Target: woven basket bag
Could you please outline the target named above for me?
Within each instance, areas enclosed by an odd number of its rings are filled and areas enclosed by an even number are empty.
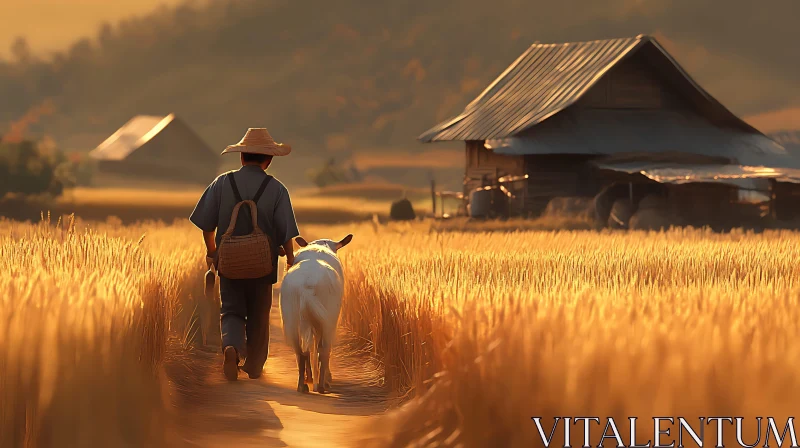
[[[257,208],[255,202],[251,200],[246,200],[236,204],[233,210],[229,226],[221,239],[217,254],[217,268],[221,276],[231,279],[250,279],[263,277],[273,273],[271,246],[269,238],[259,227],[257,221]],[[253,230],[250,234],[239,236],[232,236],[237,220],[239,211],[242,205],[248,205],[251,212]]]

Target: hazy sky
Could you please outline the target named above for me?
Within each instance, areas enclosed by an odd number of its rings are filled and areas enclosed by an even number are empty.
[[[8,55],[10,45],[17,36],[25,36],[35,52],[46,52],[65,48],[78,37],[95,35],[100,24],[106,21],[113,23],[128,16],[146,13],[163,5],[180,4],[184,0],[0,0],[0,55]]]

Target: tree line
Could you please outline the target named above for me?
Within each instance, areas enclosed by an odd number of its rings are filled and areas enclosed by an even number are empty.
[[[607,2],[564,1],[545,4],[516,0],[466,0],[367,2],[357,0],[298,2],[283,0],[221,0],[202,4],[188,3],[102,27],[92,36],[74,42],[63,51],[49,55],[34,54],[23,37],[13,42],[8,60],[0,60],[0,133],[8,132],[13,123],[37,106],[51,100],[55,112],[26,127],[27,135],[49,135],[65,150],[90,150],[135,114],[166,114],[174,112],[183,117],[214,147],[221,147],[254,123],[270,127],[277,138],[312,151],[332,152],[354,149],[381,149],[413,146],[416,135],[461,109],[533,41],[555,42],[629,36],[645,32],[663,35],[676,55],[697,79],[741,115],[800,103],[800,93],[790,91],[800,65],[787,42],[798,41],[800,31],[790,22],[800,14],[797,1],[783,0],[765,6],[742,0],[732,0],[723,6],[677,0],[664,9],[653,2],[614,0]]]

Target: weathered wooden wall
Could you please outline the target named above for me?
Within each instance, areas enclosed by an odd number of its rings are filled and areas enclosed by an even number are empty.
[[[581,107],[601,109],[665,109],[692,108],[687,100],[683,99],[677,89],[671,85],[656,72],[647,60],[644,53],[638,53],[615,66],[603,77],[578,101],[577,106]]]
[[[529,176],[524,197],[524,210],[525,214],[536,216],[542,212],[550,200],[555,197],[592,197],[600,191],[602,183],[597,176],[597,172],[588,162],[597,156],[585,155],[571,155],[531,155],[525,156],[525,171]]]
[[[491,179],[510,174],[529,174],[527,186],[517,208],[524,215],[538,215],[552,198],[562,196],[575,196],[590,197],[595,195],[606,185],[610,184],[614,179],[601,174],[588,162],[603,155],[566,154],[530,155],[509,157],[495,154],[483,147],[483,141],[467,142],[467,177],[486,175]],[[691,110],[701,113],[692,115],[704,120],[702,111],[698,109],[693,98],[687,96],[679,86],[679,81],[663,75],[653,61],[658,59],[642,51],[622,61],[616,65],[572,107],[600,110],[646,110],[650,109]],[[728,211],[732,200],[730,188],[722,188],[712,185],[671,188],[670,202],[685,207],[685,213],[692,222],[708,222]],[[521,137],[536,135],[537,131],[543,132],[543,125],[552,135],[553,129],[573,129],[561,124],[573,119],[567,111],[549,118],[545,123],[522,132]],[[480,185],[480,180],[471,180],[465,187],[465,193]],[[581,148],[570,149],[558,148],[565,152],[581,152]],[[552,136],[548,141],[553,144]]]
[[[698,227],[707,226],[714,228],[722,228],[732,223],[735,219],[737,212],[736,202],[738,189],[736,187],[724,184],[682,184],[678,185],[667,185],[666,188],[668,205],[673,215],[681,217],[684,223]]]
[[[800,220],[800,184],[776,182],[772,186],[773,188],[774,202],[773,206],[775,218],[782,221]]]
[[[168,182],[183,182],[206,185],[212,182],[218,174],[217,169],[214,165],[201,165],[169,163],[165,164],[125,160],[117,161],[104,161],[97,161],[97,178],[115,177],[129,179],[134,182],[152,180],[157,183]]]
[[[512,175],[520,175],[524,174],[524,156],[509,156],[496,154],[492,151],[485,148],[483,141],[468,141],[466,144],[466,163],[464,193],[467,194],[474,189],[481,186],[481,182],[480,178],[484,176],[491,181],[503,176]]]
[[[98,172],[107,175],[121,175],[133,178],[185,181],[208,184],[217,176],[220,162],[220,157],[216,154],[186,125],[181,121],[176,119],[169,123],[164,129],[122,160],[98,160]]]

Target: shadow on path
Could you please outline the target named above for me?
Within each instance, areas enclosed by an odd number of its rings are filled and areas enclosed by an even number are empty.
[[[314,447],[360,446],[366,441],[358,435],[387,409],[387,394],[378,384],[379,373],[367,356],[349,353],[342,343],[335,346],[331,369],[333,376],[331,393],[323,395],[314,393],[302,394],[296,392],[296,363],[294,353],[284,342],[279,308],[275,305],[271,311],[270,352],[262,378],[251,380],[241,372],[237,382],[229,382],[224,379],[221,369],[222,358],[218,351],[196,351],[192,357],[194,375],[202,376],[192,398],[179,406],[177,419],[180,425],[180,439],[185,446],[198,447],[230,446],[235,447],[281,447],[285,446]]]

